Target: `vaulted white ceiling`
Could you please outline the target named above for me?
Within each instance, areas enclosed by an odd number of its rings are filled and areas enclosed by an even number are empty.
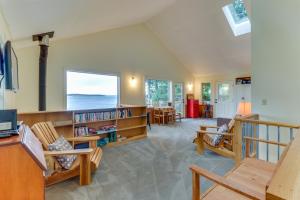
[[[0,0],[0,6],[10,28],[14,41],[30,40],[31,36],[34,34],[55,30],[55,39],[65,38],[97,32],[114,28],[127,26],[133,24],[142,23],[146,22],[149,29],[153,31],[167,48],[175,54],[180,61],[192,72],[197,75],[212,75],[237,74],[249,73],[250,69],[251,46],[250,45],[251,36],[248,34],[235,38],[230,28],[222,11],[222,7],[227,4],[232,2],[232,0]]]
[[[160,12],[176,0],[0,0],[0,6],[11,30],[12,34],[14,40],[21,40],[32,36],[33,34],[46,32],[54,30],[56,38],[63,38],[96,32],[143,22],[147,20]]]
[[[184,65],[197,75],[215,75],[234,74],[239,75],[249,73],[251,62],[251,34],[235,37],[222,11],[222,7],[232,2],[232,0],[178,0],[161,13],[147,22],[148,26],[152,29],[169,49],[174,52]],[[249,1],[246,1],[248,9],[250,12]]]

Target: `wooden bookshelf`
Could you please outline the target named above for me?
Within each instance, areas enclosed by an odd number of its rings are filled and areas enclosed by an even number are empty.
[[[30,127],[34,124],[38,122],[52,121],[58,133],[62,135],[67,138],[70,137],[74,137],[78,136],[75,133],[76,128],[80,128],[84,129],[86,126],[90,129],[99,130],[105,126],[115,126],[116,130],[115,131],[119,139],[115,142],[110,142],[107,146],[111,147],[123,144],[140,139],[147,137],[147,126],[146,128],[147,121],[146,110],[146,106],[123,105],[117,108],[103,109],[81,110],[64,111],[40,112],[22,113],[18,114],[18,120],[22,121]],[[98,134],[92,134],[80,135],[88,137],[96,135],[100,135],[102,139],[109,136],[109,132],[114,132],[114,131],[105,130]],[[99,113],[105,113],[110,113],[109,119],[107,115],[106,118],[102,118]],[[79,120],[79,116],[82,117],[87,117],[83,119]],[[95,113],[97,113],[97,117],[95,117]]]

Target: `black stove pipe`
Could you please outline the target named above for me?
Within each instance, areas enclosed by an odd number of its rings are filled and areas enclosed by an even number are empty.
[[[47,67],[47,60],[48,56],[49,40],[51,37],[52,39],[54,35],[54,31],[50,32],[49,32],[33,35],[32,37],[33,41],[38,41],[39,43],[40,48],[39,67],[39,111],[46,111],[46,87]]]
[[[40,44],[40,48],[39,67],[39,111],[45,111],[46,109],[46,86],[47,68],[48,49],[48,45],[42,44]]]

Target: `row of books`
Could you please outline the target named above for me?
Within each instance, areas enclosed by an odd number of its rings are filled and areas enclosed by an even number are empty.
[[[73,130],[75,131],[75,135],[76,137],[83,136],[88,136],[89,134],[89,128],[87,127],[77,127]]]
[[[75,114],[74,118],[75,122],[76,123],[80,123],[89,122],[105,120],[115,119],[116,117],[116,111],[104,111],[106,112],[89,113],[85,113]]]
[[[75,130],[75,136],[79,137],[80,136],[97,135],[99,135],[107,133],[111,133],[116,132],[116,126],[114,125],[107,125],[109,126],[104,126],[100,128],[98,129],[100,130],[93,129],[95,128],[90,128],[87,126],[76,127]]]
[[[132,114],[131,109],[127,108],[122,109],[118,110],[118,118],[123,118],[132,117]]]

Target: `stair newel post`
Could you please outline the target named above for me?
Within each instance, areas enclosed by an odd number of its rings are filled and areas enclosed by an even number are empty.
[[[241,121],[237,120],[235,122],[234,128],[233,145],[234,145],[233,147],[235,155],[235,164],[238,165],[241,163],[242,159],[242,141],[243,143],[242,125]]]

